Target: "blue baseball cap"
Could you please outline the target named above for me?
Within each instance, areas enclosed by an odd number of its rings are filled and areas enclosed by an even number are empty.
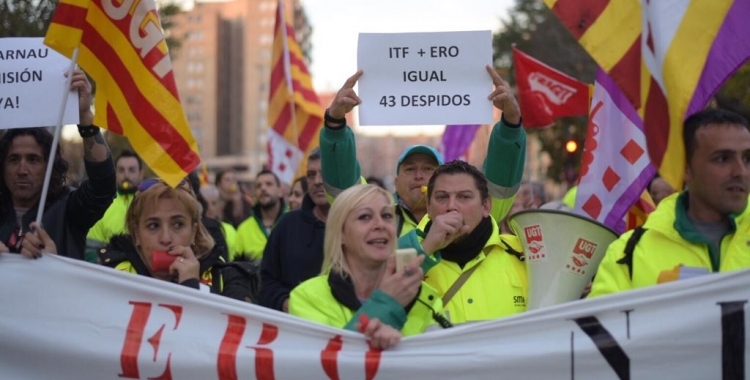
[[[397,162],[396,174],[400,166],[407,157],[413,154],[424,154],[433,157],[439,165],[442,165],[444,162],[443,158],[440,152],[433,148],[429,146],[425,145],[412,145],[405,149],[400,156]]]

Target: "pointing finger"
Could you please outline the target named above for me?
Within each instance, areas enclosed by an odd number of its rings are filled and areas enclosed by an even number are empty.
[[[347,88],[353,88],[356,83],[357,83],[358,79],[362,76],[363,72],[362,70],[358,70],[355,74],[348,78],[344,85],[343,85],[342,89]]]
[[[502,78],[490,64],[486,65],[486,69],[492,79],[494,85],[497,86],[504,84],[505,82]]]

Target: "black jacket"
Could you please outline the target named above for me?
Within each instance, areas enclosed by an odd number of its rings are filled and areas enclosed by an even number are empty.
[[[223,257],[226,246],[216,245],[208,255],[199,260],[200,266],[200,272],[203,277],[210,272],[212,284],[210,292],[243,301],[252,302],[256,296],[258,287],[257,280],[257,267],[254,271],[247,263],[224,263]],[[99,254],[102,264],[114,268],[119,264],[125,261],[130,263],[138,275],[152,277],[149,271],[138,253],[129,235],[116,235],[110,239],[108,246],[100,250]],[[199,283],[194,280],[188,280],[182,284],[194,288],[199,287]]]
[[[114,164],[110,154],[107,160],[100,162],[93,162],[85,161],[85,165],[88,179],[83,181],[79,188],[68,187],[61,192],[56,199],[47,201],[42,219],[42,225],[55,243],[58,255],[83,260],[86,244],[86,237],[90,228],[102,217],[116,196],[116,184]],[[9,237],[19,227],[17,221],[15,210],[9,195],[4,195],[3,209],[0,227],[0,238],[3,242],[7,242]],[[29,224],[35,220],[38,208],[38,203],[22,216],[23,232],[29,231]]]
[[[284,301],[289,298],[290,291],[303,281],[320,274],[323,262],[323,248],[325,224],[316,217],[313,213],[314,204],[309,195],[305,195],[301,208],[287,213],[281,218],[271,234],[265,248],[261,266],[261,288],[259,299],[260,305],[282,311]]]

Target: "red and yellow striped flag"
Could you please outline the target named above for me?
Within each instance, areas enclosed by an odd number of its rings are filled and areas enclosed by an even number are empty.
[[[626,231],[633,229],[644,224],[648,216],[656,207],[651,196],[650,195],[647,190],[644,190],[639,199],[632,206],[625,216]]]
[[[200,176],[199,174],[200,183],[202,186],[210,184],[209,180],[209,176],[208,167],[206,163],[203,163],[201,166]]]
[[[200,162],[197,143],[190,129],[178,96],[171,62],[156,8],[153,0],[125,0],[118,2],[107,0],[60,0],[45,38],[45,44],[71,59],[75,47],[79,49],[78,65],[93,78],[97,85],[97,92],[94,103],[96,110],[94,121],[96,125],[127,137],[133,147],[154,172],[169,184],[175,186],[189,174]]]
[[[283,181],[290,183],[305,172],[307,156],[319,143],[319,134],[323,120],[323,109],[320,104],[316,93],[300,47],[295,38],[295,33],[290,20],[286,17],[282,0],[278,0],[271,70],[268,116],[268,122],[270,126],[268,142],[269,166]]]

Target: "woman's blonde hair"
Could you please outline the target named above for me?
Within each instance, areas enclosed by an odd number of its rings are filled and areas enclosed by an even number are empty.
[[[343,247],[343,228],[349,213],[366,201],[377,196],[382,196],[388,203],[393,201],[392,195],[385,190],[375,185],[365,184],[367,185],[356,185],[346,190],[336,197],[329,211],[326,223],[324,242],[324,261],[321,274],[325,275],[332,271],[340,274],[345,277],[351,275],[344,256]],[[394,218],[393,223],[397,223]]]
[[[197,259],[200,259],[207,255],[213,249],[215,242],[201,221],[201,207],[195,195],[189,186],[181,185],[176,188],[173,188],[163,182],[159,181],[143,191],[139,191],[129,206],[126,216],[126,224],[132,240],[137,249],[140,249],[136,241],[136,236],[141,215],[146,210],[152,210],[156,208],[157,204],[160,199],[174,199],[185,206],[187,210],[192,223],[198,224],[195,235],[192,248]]]

